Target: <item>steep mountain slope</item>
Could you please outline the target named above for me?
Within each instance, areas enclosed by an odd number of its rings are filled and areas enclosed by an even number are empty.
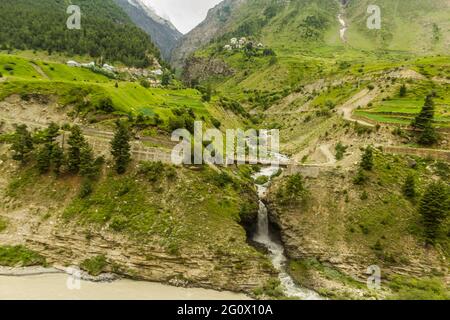
[[[285,2],[270,0],[249,0],[223,2],[210,11],[205,21],[187,35],[174,51],[172,62],[178,67],[193,52],[214,40],[219,48],[228,43],[231,37],[246,37],[259,42],[275,50],[278,55],[291,55],[297,53],[313,53],[317,57],[343,50],[344,48],[356,50],[390,50],[420,53],[443,53],[448,52],[450,45],[449,33],[450,5],[447,0],[423,1],[410,1],[406,0],[390,1],[356,1],[318,0],[314,1],[296,0]],[[382,28],[378,30],[367,29],[367,21],[371,14],[367,12],[369,5],[378,5],[381,9]],[[349,43],[344,43],[340,37],[341,25],[338,18],[341,13],[348,27],[346,37]],[[409,32],[415,29],[419,32]]]
[[[81,30],[68,30],[66,21],[70,17],[66,12],[68,5],[68,1],[54,0],[43,0],[39,1],[27,0],[1,0],[0,5],[0,45],[2,49],[31,49],[64,52],[70,55],[89,55],[96,58],[102,57],[109,62],[119,61],[125,64],[140,67],[149,66],[153,60],[153,56],[159,57],[159,52],[145,32],[136,27],[125,13],[111,0],[80,0],[75,3],[81,7]]]
[[[376,49],[380,48],[392,50],[396,50],[409,51],[419,53],[424,53],[437,52],[444,53],[450,51],[450,2],[445,0],[422,1],[416,0],[399,0],[395,1],[383,0],[365,0],[361,1],[350,1],[347,5],[345,12],[346,19],[349,21],[348,38],[350,46],[366,49]],[[367,28],[367,17],[371,15],[366,12],[369,5],[376,5],[380,7],[381,11],[381,30],[371,30]]]
[[[182,37],[182,33],[179,32],[171,22],[160,17],[159,17],[151,7],[141,0],[114,0],[128,15],[134,23],[150,35],[155,44],[157,45],[161,52],[163,58],[168,61],[171,55],[173,49]]]
[[[180,42],[175,48],[172,53],[171,61],[172,65],[179,68],[183,66],[184,61],[199,48],[207,44],[218,35],[222,33],[224,27],[234,20],[232,16],[246,0],[225,0],[213,8],[209,10],[208,14],[205,20],[199,25],[183,37]]]

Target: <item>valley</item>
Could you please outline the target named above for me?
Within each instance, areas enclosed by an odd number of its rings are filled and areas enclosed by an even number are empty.
[[[450,7],[447,1],[371,1],[297,0],[286,3],[272,0],[226,0],[211,9],[202,24],[183,36],[142,1],[109,0],[102,4],[97,0],[88,6],[100,12],[97,18],[88,14],[89,30],[98,30],[98,19],[113,15],[122,24],[118,33],[128,32],[130,41],[116,42],[115,36],[94,32],[72,37],[51,23],[56,41],[37,43],[38,35],[21,36],[20,22],[8,35],[0,32],[0,265],[13,273],[21,268],[57,267],[58,273],[5,278],[0,267],[0,293],[18,284],[12,296],[21,297],[19,288],[30,285],[37,289],[49,282],[49,293],[65,283],[67,267],[80,268],[84,274],[82,297],[112,298],[119,291],[129,298],[232,299],[416,299],[449,300],[450,211],[450,40],[449,27]],[[195,121],[202,121],[204,129],[215,128],[225,137],[230,129],[278,130],[281,167],[268,166],[262,161],[255,165],[174,164],[172,133],[179,128],[193,134]],[[383,22],[381,30],[369,30],[366,26],[368,4],[380,6]],[[27,0],[20,0],[20,5],[30,17],[39,17],[42,9],[58,7],[60,2],[47,0],[33,11]],[[382,272],[379,287],[367,285],[374,267]],[[224,152],[227,141],[203,141],[200,151],[219,145]],[[77,293],[66,291],[60,299],[80,298]],[[13,16],[15,8],[6,2],[0,6]],[[92,67],[73,67],[69,61],[79,61]],[[109,275],[122,278],[111,283],[101,281]],[[104,41],[94,44],[97,37],[110,39],[111,49]],[[69,49],[73,43],[82,44],[81,50]],[[114,72],[104,72],[104,63],[113,67]],[[41,29],[46,27],[45,21],[37,18]]]

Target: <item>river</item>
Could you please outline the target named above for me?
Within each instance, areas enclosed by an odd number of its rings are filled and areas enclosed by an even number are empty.
[[[270,167],[261,168],[261,171],[253,175],[254,180],[262,176],[268,177],[269,181],[263,185],[257,185],[258,190],[258,194],[260,198],[257,228],[253,238],[254,241],[263,245],[269,250],[269,255],[273,265],[279,273],[279,279],[284,292],[286,296],[297,298],[304,300],[318,300],[322,298],[314,291],[299,287],[292,278],[286,271],[288,261],[285,255],[285,251],[283,245],[278,237],[270,231],[270,225],[268,213],[268,209],[261,199],[264,197],[271,182],[271,178],[278,172],[279,167],[274,166]]]
[[[194,288],[180,288],[156,283],[123,279],[110,282],[96,282],[80,281],[79,285],[74,286],[68,275],[61,273],[52,273],[50,274],[16,276],[0,276],[0,300],[93,300],[246,300],[251,299],[245,295],[229,292],[221,292],[213,290]],[[68,280],[71,285],[68,286]]]

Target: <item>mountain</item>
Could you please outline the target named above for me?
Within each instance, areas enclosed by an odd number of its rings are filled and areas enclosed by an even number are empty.
[[[205,20],[195,28],[185,35],[174,49],[172,53],[171,62],[172,65],[179,68],[183,66],[185,60],[199,48],[209,43],[214,38],[221,33],[223,29],[228,23],[233,22],[232,16],[237,10],[246,0],[224,0],[213,8],[209,10]]]
[[[279,53],[283,51],[287,53],[313,51],[317,57],[325,51],[332,52],[337,48],[374,51],[379,50],[401,51],[416,53],[444,53],[450,51],[450,35],[447,31],[450,26],[450,3],[446,0],[423,1],[415,0],[405,0],[391,1],[387,0],[359,1],[317,0],[313,1],[299,0],[286,1],[266,0],[225,0],[210,11],[205,21],[185,36],[173,52],[172,63],[179,68],[185,59],[197,50],[204,47],[212,42],[223,47],[233,37],[247,37],[269,46]],[[367,12],[369,5],[378,5],[381,10],[382,27],[379,31],[367,29],[367,19],[371,16]],[[340,13],[348,28],[345,34],[346,42],[342,41],[340,34],[341,25],[338,18]]]
[[[126,12],[133,22],[151,36],[153,42],[157,45],[161,52],[163,58],[167,61],[170,59],[171,52],[183,35],[176,28],[171,22],[157,15],[154,9],[148,4],[142,0],[114,0],[117,5],[118,5]]]
[[[77,0],[76,4],[80,6],[81,12],[81,30],[68,30],[66,21],[71,16],[66,13],[69,2],[60,0],[1,0],[0,5],[0,48],[4,49],[35,50],[46,50],[50,52],[63,52],[69,55],[89,55],[94,58],[102,57],[109,62],[119,62],[138,67],[145,67],[150,65],[155,57],[159,58],[159,51],[151,41],[146,33],[134,25],[126,13],[111,0]]]

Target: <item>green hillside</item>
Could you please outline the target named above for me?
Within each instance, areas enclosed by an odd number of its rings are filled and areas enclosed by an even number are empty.
[[[27,50],[25,49],[44,50],[50,52],[64,52],[70,55],[89,55],[94,58],[102,58],[109,62],[121,62],[125,64],[140,67],[145,67],[151,64],[153,56],[159,57],[159,52],[146,33],[133,24],[126,14],[111,0],[79,0],[75,1],[55,0],[1,0],[0,5],[0,48],[5,50],[10,49]],[[71,3],[80,6],[82,16],[81,21],[81,30],[69,30],[65,24],[69,16],[66,12],[67,8]]]
[[[96,111],[97,107],[103,99],[108,98],[112,99],[112,105],[116,114],[121,115],[146,115],[152,118],[158,117],[164,122],[159,125],[164,128],[167,121],[173,114],[172,110],[179,108],[191,108],[199,119],[202,117],[208,121],[210,117],[210,112],[221,117],[220,112],[213,107],[202,102],[201,93],[194,89],[146,88],[138,82],[123,81],[110,79],[103,75],[84,68],[73,68],[53,61],[28,59],[15,55],[0,54],[0,79],[5,80],[0,82],[0,99],[4,99],[9,96],[15,94],[26,96],[33,94],[54,95],[59,97],[59,102],[63,105],[83,106],[82,108],[86,113],[96,112],[105,113],[100,110]]]
[[[448,52],[449,41],[447,32],[450,15],[447,2],[441,0],[430,2],[401,0],[397,1],[350,1],[347,6],[341,6],[340,2],[332,0],[309,1],[299,0],[284,2],[269,0],[260,1],[248,0],[232,10],[224,26],[212,41],[196,51],[195,56],[224,60],[235,72],[232,77],[215,77],[214,81],[219,88],[228,91],[254,89],[270,91],[292,89],[302,84],[324,77],[338,77],[350,73],[360,75],[359,69],[364,65],[364,70],[377,71],[400,66],[416,54],[444,54]],[[365,24],[370,15],[367,10],[369,4],[377,4],[381,7],[382,17],[382,30],[369,30]],[[234,38],[246,37],[249,44],[239,49],[228,50],[224,48]],[[338,19],[340,13],[349,27],[345,35],[346,42],[340,38],[341,25]],[[263,48],[254,48],[259,43],[263,44]],[[419,32],[408,32],[411,30],[419,30]]]

